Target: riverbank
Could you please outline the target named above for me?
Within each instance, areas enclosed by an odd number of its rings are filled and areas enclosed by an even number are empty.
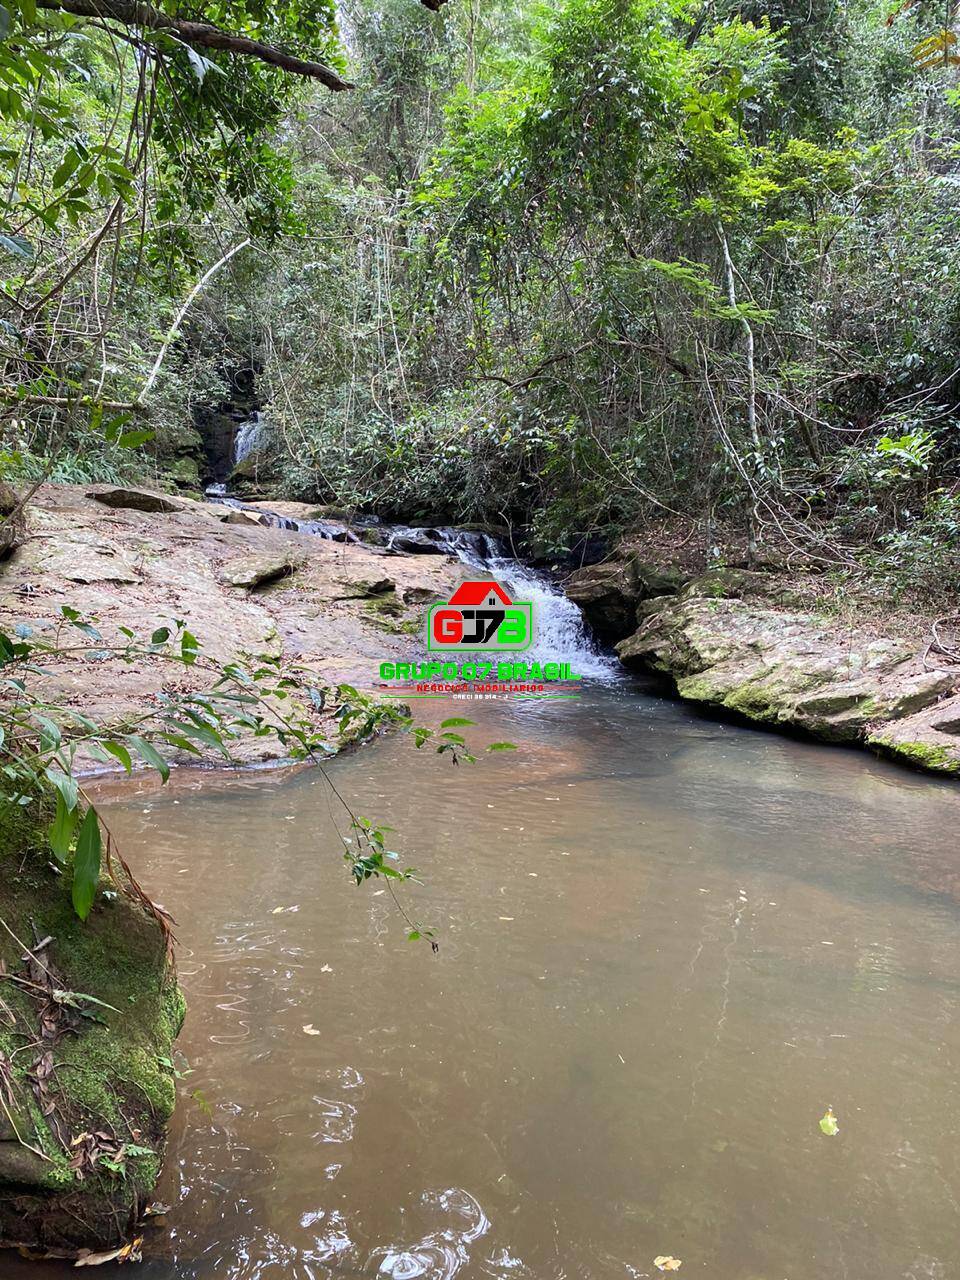
[[[9,632],[22,625],[41,635],[55,635],[63,605],[75,607],[108,637],[124,625],[143,635],[183,618],[207,655],[221,663],[263,654],[298,665],[323,685],[371,685],[381,660],[407,657],[422,625],[423,602],[447,596],[463,575],[460,563],[443,554],[397,554],[357,541],[340,541],[259,523],[262,514],[144,491],[46,484],[30,500],[24,544],[0,568],[0,628]],[[151,707],[162,693],[183,693],[202,687],[202,677],[191,668],[63,656],[51,664],[44,692],[105,725],[120,725]],[[233,754],[242,763],[261,763],[282,758],[282,747],[274,738],[251,738],[238,743]],[[302,713],[334,730],[329,712],[305,705]],[[289,503],[279,505],[287,518],[307,518],[311,508]]]
[[[857,619],[856,599],[847,601],[842,612],[810,580],[783,572],[759,572],[722,568],[700,574],[677,562],[651,564],[627,547],[615,558],[572,574],[565,590],[600,637],[613,645],[623,666],[665,675],[680,697],[767,726],[802,732],[825,742],[857,744],[913,767],[948,776],[960,776],[960,667],[931,642],[931,618],[863,609]]]

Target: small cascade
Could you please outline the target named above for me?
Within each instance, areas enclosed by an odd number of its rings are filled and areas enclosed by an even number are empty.
[[[537,662],[569,662],[577,674],[599,680],[611,680],[622,678],[622,668],[611,655],[600,650],[587,631],[579,608],[569,600],[548,576],[504,555],[496,540],[480,534],[488,545],[483,555],[460,548],[454,552],[465,563],[483,570],[504,586],[514,599],[533,601],[534,639],[532,647],[520,656]]]
[[[565,596],[548,575],[528,567],[506,554],[500,540],[486,532],[449,526],[382,525],[373,517],[358,519],[352,528],[338,521],[297,519],[251,506],[226,495],[222,485],[207,488],[207,497],[226,506],[255,511],[265,524],[338,542],[365,542],[373,554],[440,554],[455,557],[466,565],[499,581],[513,598],[534,603],[534,643],[521,657],[538,662],[568,662],[578,674],[597,680],[612,680],[622,677],[622,669],[613,657],[599,649],[587,632],[578,607]],[[354,528],[375,532],[375,539],[359,538]],[[256,428],[251,426],[249,434],[243,436],[243,447],[251,449],[250,436]],[[249,424],[244,423],[237,438],[239,461],[242,434]]]
[[[263,415],[257,410],[253,414],[239,425],[235,439],[233,453],[233,465],[236,466],[260,445],[265,425]]]

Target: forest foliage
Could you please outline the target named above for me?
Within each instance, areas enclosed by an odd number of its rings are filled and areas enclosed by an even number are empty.
[[[2,349],[3,474],[16,484],[140,475],[197,488],[197,410],[228,401],[237,372],[251,374],[267,423],[262,466],[283,493],[395,517],[487,521],[516,528],[547,553],[658,522],[698,528],[707,547],[745,541],[748,555],[871,573],[912,592],[958,585],[958,103],[953,11],[924,3],[691,3],[686,0],[454,0],[433,12],[412,0],[309,0],[269,7],[246,0],[160,10],[324,63],[346,93],[229,49],[190,46],[174,27],[123,22],[120,0],[100,18],[27,3],[0,10]]]

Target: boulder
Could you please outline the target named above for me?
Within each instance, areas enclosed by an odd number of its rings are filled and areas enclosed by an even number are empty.
[[[5,1102],[0,1127],[0,1244],[65,1256],[116,1248],[133,1236],[158,1180],[175,1096],[172,1045],[184,1020],[184,1004],[158,921],[123,893],[99,895],[85,923],[76,918],[70,900],[69,877],[53,873],[41,829],[50,816],[9,805],[0,820],[0,913],[9,930],[0,941],[0,958],[7,974],[19,974],[34,986],[4,982],[0,1051]],[[75,1005],[43,994],[48,989],[76,993]],[[26,956],[25,947],[48,938],[36,962]]]
[[[269,519],[261,513],[238,508],[229,508],[218,517],[223,523],[237,525],[269,526]]]
[[[960,771],[960,698],[953,713],[943,700],[960,691],[960,672],[955,669],[925,669],[919,653],[907,643],[854,630],[841,632],[829,621],[813,613],[779,609],[760,596],[755,582],[736,584],[748,598],[728,598],[714,594],[716,580],[710,575],[691,583],[679,596],[649,601],[642,609],[639,629],[615,646],[623,665],[661,672],[671,679],[681,697],[731,711],[757,723],[803,731],[823,740],[876,746],[911,763],[943,772]]]
[[[276,549],[242,556],[228,562],[221,571],[221,580],[228,585],[251,590],[288,576],[302,563],[302,559],[289,548],[282,547]]]
[[[389,542],[389,550],[394,553],[444,555],[449,554],[448,549],[436,540],[438,535],[431,536],[429,532],[424,530],[410,530],[404,533],[394,535]]]
[[[102,504],[115,509],[128,509],[153,513],[166,513],[181,512],[189,509],[184,501],[168,495],[158,494],[147,490],[117,487],[104,490],[95,490],[88,492],[87,496]]]
[[[350,581],[344,581],[345,592],[342,598],[346,599],[353,598],[365,599],[395,592],[396,585],[393,579],[386,577],[373,579],[358,579]]]
[[[586,567],[573,573],[566,581],[564,588],[566,595],[581,608],[587,622],[600,640],[610,642],[628,637],[636,626],[637,606],[647,599],[675,593],[682,584],[682,574],[673,570],[660,570],[636,558],[631,558]]]

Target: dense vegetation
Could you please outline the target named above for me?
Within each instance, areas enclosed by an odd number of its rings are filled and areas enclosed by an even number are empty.
[[[15,484],[143,473],[196,488],[197,411],[229,399],[238,373],[252,377],[267,419],[263,471],[284,493],[392,515],[510,523],[550,552],[594,531],[608,535],[662,521],[711,547],[868,571],[899,586],[930,591],[958,585],[958,189],[955,37],[940,5],[683,3],[678,0],[566,0],[552,7],[458,0],[433,12],[411,0],[352,0],[336,17],[327,0],[269,8],[244,0],[170,11],[324,65],[305,75],[190,35],[156,9],[154,26],[132,26],[119,0],[87,18],[79,0],[55,10],[28,2],[6,15],[0,54],[3,291],[3,469]]]

